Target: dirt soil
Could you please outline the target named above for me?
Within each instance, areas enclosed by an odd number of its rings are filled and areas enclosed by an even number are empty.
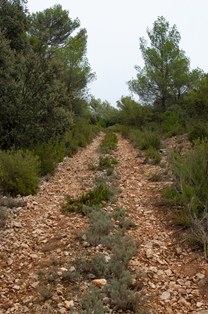
[[[73,289],[73,283],[68,287],[54,277],[61,276],[62,272],[77,255],[83,252],[96,252],[98,248],[89,248],[85,242],[80,242],[74,234],[84,230],[89,224],[88,218],[76,212],[65,215],[61,210],[61,205],[64,201],[66,194],[76,198],[93,187],[95,172],[89,169],[89,164],[99,159],[99,146],[105,134],[101,133],[91,144],[81,150],[72,158],[65,158],[63,162],[58,165],[55,175],[47,180],[42,181],[37,195],[24,197],[27,205],[11,211],[5,228],[0,231],[0,313],[69,313],[69,306],[73,305],[75,313],[79,309],[80,295],[88,289],[90,281],[82,283],[78,289]],[[127,231],[135,240],[140,242],[138,253],[130,261],[131,271],[143,270],[146,275],[143,282],[146,295],[152,297],[148,302],[148,307],[152,313],[170,313],[185,314],[208,313],[208,266],[203,257],[203,252],[188,246],[185,232],[181,228],[174,226],[170,218],[171,210],[161,199],[161,190],[172,181],[167,170],[166,149],[177,144],[174,138],[165,144],[165,149],[161,151],[162,159],[160,165],[143,164],[144,156],[127,141],[117,134],[119,141],[114,156],[119,162],[115,169],[118,178],[117,185],[121,191],[115,205],[129,210],[130,217],[138,227]],[[45,302],[42,296],[51,291],[40,291],[46,273],[50,276],[53,292]],[[162,174],[160,179],[157,183],[151,180],[153,174]]]

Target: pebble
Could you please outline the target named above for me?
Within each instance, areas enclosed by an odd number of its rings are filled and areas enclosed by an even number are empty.
[[[162,298],[160,299],[166,300],[170,299],[170,292],[166,291],[165,292],[164,291],[160,297]]]

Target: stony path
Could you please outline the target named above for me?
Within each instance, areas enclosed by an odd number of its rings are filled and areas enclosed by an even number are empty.
[[[53,296],[49,302],[40,305],[40,296],[37,291],[39,284],[38,272],[61,261],[60,267],[64,267],[68,260],[74,257],[80,246],[75,238],[74,230],[81,231],[88,223],[87,218],[75,213],[65,216],[60,211],[60,203],[63,202],[66,194],[76,197],[92,187],[94,173],[88,169],[88,164],[93,160],[98,159],[98,147],[105,134],[101,134],[87,147],[81,150],[71,159],[67,158],[58,167],[56,174],[49,180],[43,182],[37,195],[25,197],[28,205],[12,213],[5,230],[0,231],[0,277],[1,281],[0,290],[0,313],[68,313],[66,300],[72,299],[76,302],[76,297],[65,291],[63,286],[56,286],[57,294]],[[148,305],[152,313],[178,313],[207,314],[208,304],[208,270],[207,265],[204,261],[201,253],[191,251],[184,243],[183,233],[171,225],[166,217],[167,209],[159,207],[160,199],[160,191],[166,182],[153,183],[148,179],[151,174],[161,170],[160,166],[152,166],[142,163],[142,159],[137,156],[138,152],[125,140],[118,135],[119,141],[115,155],[119,162],[115,172],[120,176],[119,185],[122,191],[118,198],[117,205],[130,210],[130,214],[138,228],[128,232],[141,243],[138,253],[132,260],[130,264],[130,268],[137,270],[143,269],[146,274],[144,285],[147,295],[154,296]],[[52,310],[53,303],[57,304],[56,309]],[[86,288],[80,286],[81,290]]]

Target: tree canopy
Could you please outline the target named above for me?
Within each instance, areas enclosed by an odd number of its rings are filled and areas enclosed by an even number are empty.
[[[159,106],[162,111],[165,111],[169,105],[180,102],[182,95],[188,90],[189,66],[189,60],[185,55],[184,51],[179,48],[179,43],[181,38],[176,26],[170,27],[168,22],[161,15],[154,23],[152,29],[147,28],[147,32],[150,42],[150,47],[144,38],[140,38],[140,48],[144,62],[144,67],[142,68],[138,66],[135,67],[138,72],[137,78],[129,81],[128,84],[131,91],[139,95],[142,101]]]
[[[82,112],[81,107],[87,108],[83,100],[89,83],[94,77],[87,59],[87,33],[85,29],[79,29],[80,23],[78,19],[72,20],[68,15],[68,11],[62,9],[61,5],[57,5],[44,11],[29,15],[24,0],[0,0],[0,76],[1,80],[0,93],[0,149],[32,147],[35,143],[53,141],[62,136],[73,123],[73,115]]]

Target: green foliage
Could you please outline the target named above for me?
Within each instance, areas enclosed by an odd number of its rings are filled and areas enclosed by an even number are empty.
[[[145,102],[154,103],[158,110],[166,111],[170,104],[177,103],[181,100],[182,95],[186,92],[189,78],[189,61],[182,50],[179,49],[180,35],[175,25],[170,28],[168,23],[162,15],[153,23],[153,29],[147,29],[147,33],[150,41],[150,47],[144,38],[140,38],[140,48],[145,65],[143,69],[138,66],[135,67],[138,72],[137,78],[128,82],[130,90],[137,94]]]
[[[29,23],[29,19],[27,15],[26,1],[23,0],[17,1],[1,0],[0,5],[0,29],[4,32],[5,38],[9,40],[11,49],[18,51],[16,52],[23,51],[24,51],[25,48],[27,44],[26,36],[25,33],[28,29]]]
[[[112,249],[112,253],[113,253],[109,262],[109,269],[112,274],[116,277],[118,278],[123,275],[122,274],[122,270],[123,272],[127,267],[130,260],[136,253],[137,251],[137,247],[132,237],[127,235],[125,235],[125,236],[117,238],[115,244]]]
[[[198,69],[197,78],[197,83],[198,83],[188,94],[185,100],[186,114],[187,112],[188,117],[193,118],[195,119],[193,120],[199,119],[203,121],[207,121],[208,111],[208,96],[207,98],[208,92],[208,74],[204,74],[203,72]]]
[[[199,235],[201,235],[201,240],[205,245],[208,237],[207,230],[207,220],[208,180],[207,170],[208,150],[208,141],[202,141],[195,145],[194,149],[187,152],[182,156],[176,153],[171,153],[170,160],[174,178],[174,183],[172,187],[166,190],[165,195],[177,205],[180,205],[174,213],[173,218],[175,222],[186,227],[191,227],[191,232],[199,241]],[[207,253],[206,248],[205,253]]]
[[[38,40],[39,49],[57,46],[63,44],[65,39],[69,37],[73,31],[77,29],[81,25],[78,19],[72,21],[68,16],[69,11],[63,10],[61,5],[55,5],[51,8],[46,9],[42,12],[36,12],[31,15],[31,21],[29,31],[30,36],[33,38],[37,38]]]
[[[24,195],[33,194],[37,192],[38,188],[39,178],[38,179],[40,168],[40,163],[37,156],[34,156],[31,152],[27,151],[17,150],[19,151],[10,151],[6,152],[4,151],[0,151],[0,184],[4,192],[13,195],[11,196],[16,196],[17,194]]]
[[[76,210],[81,211],[84,215],[83,205],[91,206],[100,204],[101,203],[109,201],[113,195],[113,191],[110,188],[103,184],[99,184],[92,190],[81,196],[77,199],[73,199],[68,196],[67,197],[67,203],[62,205],[63,209],[68,211],[72,211]]]
[[[107,156],[105,157],[100,156],[99,159],[99,164],[97,166],[95,165],[90,164],[89,167],[92,170],[101,170],[101,171],[106,169],[109,173],[108,175],[112,174],[110,173],[110,169],[114,170],[113,169],[116,164],[118,164],[118,162],[115,158]]]
[[[115,150],[117,145],[118,140],[116,134],[115,134],[112,132],[108,131],[105,136],[100,146],[100,151],[103,153],[111,153],[113,149],[114,150]]]
[[[89,291],[84,294],[82,301],[82,305],[83,311],[82,309],[81,314],[93,314],[91,313],[98,314],[102,314],[106,313],[106,310],[103,305],[102,296],[100,293],[99,288],[95,287],[96,286],[91,285]]]
[[[151,114],[151,109],[149,106],[145,105],[141,105],[134,100],[129,96],[127,97],[122,97],[120,101],[117,101],[117,105],[120,109],[119,113],[118,111],[119,122],[122,124],[135,127],[141,127],[147,124],[148,122],[151,118],[152,112]]]
[[[156,149],[151,146],[145,151],[145,153],[146,159],[145,157],[144,163],[149,162],[153,164],[157,164],[160,163],[161,159],[161,155],[160,154]],[[150,162],[149,160],[150,158]]]
[[[0,208],[0,228],[3,228],[5,225],[7,220],[8,214],[8,212],[5,208],[1,207]]]
[[[54,170],[57,163],[62,161],[64,157],[65,149],[63,142],[54,144],[51,142],[47,143],[41,143],[36,146],[33,151],[34,155],[38,155],[41,164],[40,171],[41,176],[42,176],[53,173]]]
[[[91,221],[91,225],[87,231],[86,232],[86,238],[89,243],[94,246],[96,246],[102,242],[102,238],[110,233],[113,229],[113,223],[108,215],[102,210],[97,210],[99,211],[94,210],[87,216],[89,217]]]
[[[128,310],[133,311],[135,314],[139,309],[139,313],[146,313],[150,312],[144,307],[146,301],[142,293],[136,293],[130,288],[131,282],[131,277],[127,271],[126,273],[124,273],[122,277],[118,278],[114,278],[110,280],[108,284],[104,287],[104,291],[111,300],[112,304],[114,305],[117,310],[127,311]]]
[[[163,131],[166,136],[170,137],[178,135],[183,133],[184,130],[183,125],[183,121],[181,117],[174,111],[170,111],[172,112],[167,112],[166,116],[165,116],[163,121],[162,124]]]
[[[38,289],[39,294],[41,295],[44,301],[48,300],[53,296],[51,288],[46,286],[40,286]]]
[[[112,126],[113,125],[119,121],[118,112],[118,110],[112,106],[106,101],[102,102],[100,99],[96,99],[93,97],[92,97],[89,104],[90,118],[92,123],[95,124],[96,124],[103,128],[106,127]]]
[[[159,134],[155,132],[149,131],[145,131],[141,133],[140,138],[138,144],[139,148],[143,150],[146,150],[150,148],[151,147],[157,150],[158,149],[161,147],[161,140]]]
[[[121,207],[116,207],[110,215],[111,219],[112,217],[120,227],[121,228],[125,230],[129,229],[130,228],[134,228],[135,226],[135,225],[132,220],[126,218],[128,215],[127,211],[120,208]]]
[[[161,174],[157,172],[154,173],[153,172],[149,178],[149,180],[153,182],[157,182],[161,180]]]
[[[199,139],[201,141],[208,137],[208,132],[206,127],[202,125],[197,125],[189,132],[187,137],[190,142],[195,143],[193,142]]]

